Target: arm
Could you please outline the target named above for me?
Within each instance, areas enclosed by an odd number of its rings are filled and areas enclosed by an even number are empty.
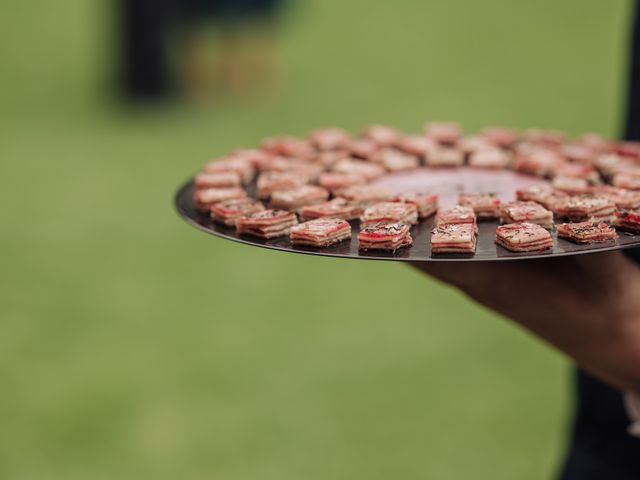
[[[475,263],[423,263],[413,265],[418,269],[458,288],[474,300],[507,317],[529,330],[572,358],[582,367],[611,385],[627,391],[640,392],[640,268],[620,252],[612,252],[563,258],[509,262]]]

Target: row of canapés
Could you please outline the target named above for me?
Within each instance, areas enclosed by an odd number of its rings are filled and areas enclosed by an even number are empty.
[[[338,128],[315,129],[305,138],[282,136],[268,138],[262,141],[259,148],[235,150],[221,158],[210,161],[195,179],[197,188],[239,188],[258,177],[258,198],[267,199],[273,191],[293,188],[309,184],[317,185],[331,192],[355,185],[364,185],[387,173],[414,169],[422,166],[446,168],[467,165],[475,168],[496,169],[509,168],[519,172],[550,178],[554,187],[568,193],[590,193],[604,182],[626,189],[640,189],[640,142],[617,142],[595,134],[587,134],[571,140],[559,131],[530,129],[520,133],[508,128],[489,127],[474,135],[464,135],[459,125],[454,123],[428,123],[421,134],[406,135],[389,126],[375,125],[365,128],[358,137]]]
[[[323,203],[305,206],[298,212],[272,208],[266,209],[262,202],[248,197],[223,201],[210,206],[212,221],[235,227],[238,235],[247,235],[268,239],[289,236],[292,244],[319,247],[326,247],[351,238],[351,226],[347,220],[360,219],[359,237],[359,249],[394,250],[412,245],[411,226],[437,213],[431,240],[432,253],[475,253],[479,221],[499,219],[502,224],[496,228],[496,241],[505,248],[518,252],[546,250],[553,246],[549,230],[556,228],[558,236],[577,243],[593,243],[614,240],[617,235],[611,224],[620,229],[640,233],[640,211],[616,207],[611,200],[589,195],[561,196],[553,202],[557,219],[565,219],[566,223],[554,224],[554,212],[531,198],[539,199],[544,189],[536,186],[517,191],[517,196],[524,199],[502,204],[493,194],[460,194],[458,206],[438,210],[437,197],[433,195],[409,192],[366,207],[355,206],[341,197]],[[555,197],[556,193],[549,189],[549,194]],[[298,223],[298,214],[304,222]]]

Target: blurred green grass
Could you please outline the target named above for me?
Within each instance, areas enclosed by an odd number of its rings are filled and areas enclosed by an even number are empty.
[[[453,291],[399,265],[295,256],[245,247],[206,236],[180,222],[171,207],[172,190],[207,159],[277,132],[301,134],[316,126],[335,125],[353,129],[370,122],[391,123],[410,131],[427,119],[458,119],[470,130],[489,124],[554,127],[574,133],[593,131],[616,136],[621,115],[629,2],[572,1],[523,3],[402,0],[374,5],[364,1],[316,0],[297,4],[285,23],[281,38],[286,80],[276,97],[259,101],[222,100],[212,106],[177,105],[146,109],[123,108],[104,94],[112,19],[106,3],[61,0],[52,3],[14,0],[0,20],[5,36],[1,106],[2,247],[0,358],[0,479],[222,479],[439,478],[535,479],[551,477],[561,457],[569,407],[568,366],[558,355]]]

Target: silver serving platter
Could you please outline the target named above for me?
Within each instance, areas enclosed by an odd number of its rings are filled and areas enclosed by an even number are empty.
[[[234,228],[212,222],[209,216],[197,210],[193,202],[194,185],[191,178],[175,194],[175,206],[180,216],[191,225],[207,233],[230,240],[254,246],[289,252],[333,257],[414,262],[491,261],[518,260],[555,257],[608,251],[640,247],[640,235],[621,232],[615,241],[586,245],[578,245],[559,238],[553,231],[554,249],[543,252],[519,253],[511,252],[494,243],[497,222],[480,222],[476,255],[460,254],[431,254],[430,232],[434,225],[434,217],[422,221],[410,230],[415,243],[410,247],[400,249],[395,252],[375,251],[359,251],[357,237],[359,230],[359,221],[352,221],[352,239],[326,248],[292,246],[287,237],[266,240],[254,237],[237,235]],[[505,170],[492,171],[463,167],[451,169],[423,169],[388,175],[374,183],[386,188],[393,194],[411,190],[438,194],[440,208],[455,205],[460,192],[494,192],[503,201],[514,200],[515,190],[530,185],[545,184],[546,180]],[[253,183],[248,188],[248,193],[252,195],[256,187]]]

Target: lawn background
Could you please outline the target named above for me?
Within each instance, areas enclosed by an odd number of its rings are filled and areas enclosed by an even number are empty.
[[[0,478],[9,480],[192,479],[256,480],[373,479],[550,479],[560,461],[570,408],[570,369],[566,361],[513,326],[465,300],[461,295],[400,265],[296,256],[246,247],[200,234],[177,219],[170,201],[176,186],[209,158],[275,133],[303,134],[316,126],[335,125],[355,130],[365,123],[381,122],[416,131],[426,119],[459,119],[469,131],[488,124],[561,128],[573,134],[589,131],[618,135],[623,108],[626,45],[631,3],[584,0],[521,2],[315,0],[293,3],[280,32],[285,79],[278,93],[268,100],[222,99],[206,105],[174,104],[150,108],[126,108],[108,94],[114,18],[107,2],[80,0],[9,0],[2,15],[0,118],[1,232],[0,325]]]

